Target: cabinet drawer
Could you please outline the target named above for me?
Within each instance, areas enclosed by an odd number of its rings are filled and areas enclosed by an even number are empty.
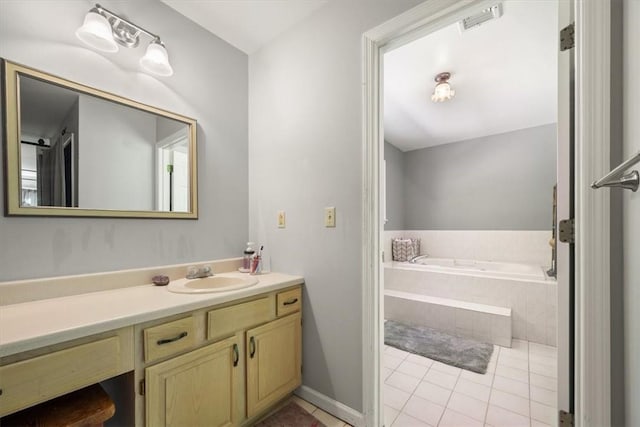
[[[14,363],[0,367],[0,416],[7,415],[64,394],[118,375],[127,371],[133,369],[132,344],[132,330],[127,330],[117,335]]]
[[[195,342],[195,327],[193,317],[188,317],[149,328],[144,330],[144,346],[145,362],[149,362],[193,347]]]
[[[301,288],[298,288],[283,292],[277,294],[277,316],[280,317],[300,310],[301,306]]]
[[[272,320],[275,316],[272,296],[267,296],[259,299],[222,308],[213,310],[208,312],[208,318],[207,339],[214,339],[229,336],[240,330],[252,327]]]

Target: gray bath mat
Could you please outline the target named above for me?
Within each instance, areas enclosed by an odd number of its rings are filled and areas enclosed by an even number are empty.
[[[459,337],[423,326],[411,325],[387,319],[385,323],[385,344],[444,363],[485,375],[493,349],[493,345],[466,338]]]

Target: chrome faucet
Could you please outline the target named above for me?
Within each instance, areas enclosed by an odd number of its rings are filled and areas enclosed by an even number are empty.
[[[426,254],[424,255],[419,255],[414,257],[409,260],[409,263],[417,263],[417,261],[421,259],[427,258],[430,256]]]
[[[214,274],[211,265],[205,265],[200,267],[196,266],[188,266],[186,278],[188,279],[203,278],[211,276]]]

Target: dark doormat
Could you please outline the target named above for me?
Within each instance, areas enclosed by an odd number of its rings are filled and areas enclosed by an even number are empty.
[[[257,427],[326,427],[326,426],[294,402],[291,402],[267,418],[254,425]]]
[[[385,323],[385,344],[412,353],[427,357],[434,360],[481,374],[485,374],[493,349],[493,345],[472,339],[459,337],[423,326],[411,325],[387,319]]]

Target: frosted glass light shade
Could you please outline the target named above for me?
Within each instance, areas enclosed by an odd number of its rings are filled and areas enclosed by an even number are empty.
[[[439,82],[436,86],[432,95],[431,98],[433,102],[443,102],[450,99],[454,97],[455,91],[451,89],[449,83],[445,82]]]
[[[82,26],[75,33],[80,40],[89,46],[95,49],[106,52],[118,52],[118,46],[114,39],[111,26],[106,17],[94,11],[89,11],[86,15]]]
[[[152,41],[149,45],[144,56],[140,60],[140,64],[143,69],[153,74],[161,76],[170,76],[173,74],[173,70],[169,62],[167,51],[163,45],[156,41]]]

